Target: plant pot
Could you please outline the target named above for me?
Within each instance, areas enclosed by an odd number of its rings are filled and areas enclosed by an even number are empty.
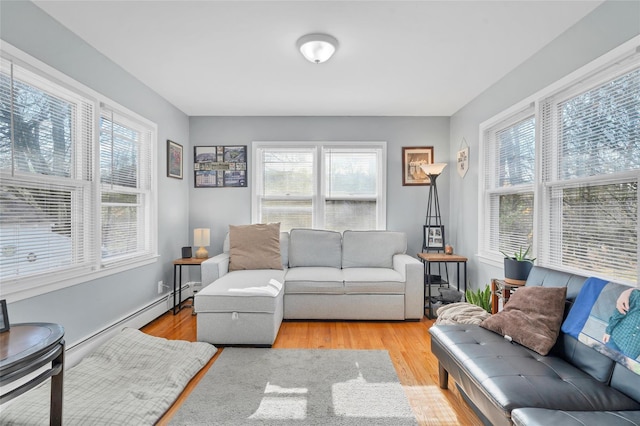
[[[533,266],[533,262],[529,261],[519,261],[515,259],[511,258],[504,258],[504,273],[505,277],[504,281],[510,284],[520,285],[524,285],[531,270]]]

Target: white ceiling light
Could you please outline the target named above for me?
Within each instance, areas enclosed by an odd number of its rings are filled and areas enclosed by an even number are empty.
[[[323,34],[309,34],[300,38],[297,42],[297,47],[305,58],[311,62],[316,63],[322,63],[330,59],[337,49],[338,43],[337,39],[329,35]]]

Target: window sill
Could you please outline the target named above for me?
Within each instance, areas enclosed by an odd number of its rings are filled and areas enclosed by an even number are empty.
[[[154,255],[149,257],[118,266],[102,269],[97,271],[77,272],[73,273],[67,272],[62,272],[53,277],[49,276],[48,282],[42,283],[44,277],[40,276],[27,279],[23,278],[4,282],[2,286],[2,298],[10,303],[42,295],[51,292],[70,287],[136,268],[155,263],[158,259],[160,255]]]

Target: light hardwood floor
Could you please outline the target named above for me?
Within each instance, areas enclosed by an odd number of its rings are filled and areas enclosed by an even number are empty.
[[[287,321],[283,322],[273,348],[373,349],[384,349],[388,351],[418,421],[422,425],[482,425],[480,421],[461,397],[450,378],[450,390],[444,391],[439,388],[437,361],[430,351],[430,340],[428,329],[435,321],[424,318],[418,322],[355,322]],[[143,327],[142,331],[148,334],[169,339],[177,339],[191,341],[196,341],[196,317],[191,314],[191,309],[184,309],[176,316],[169,312]],[[224,349],[222,347],[210,362],[193,379],[175,403],[160,421],[158,425],[166,425],[170,419]]]

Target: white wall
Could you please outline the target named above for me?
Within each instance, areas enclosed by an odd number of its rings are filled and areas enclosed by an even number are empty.
[[[422,226],[425,221],[428,186],[402,186],[402,159],[401,152],[403,146],[433,146],[436,162],[446,161],[449,154],[449,117],[191,117],[190,122],[190,141],[192,146],[223,145],[247,145],[250,155],[252,141],[387,141],[387,229],[406,232],[408,236],[408,252],[413,255],[420,251],[422,243]],[[222,252],[222,241],[230,225],[248,224],[251,220],[251,188],[193,188],[193,163],[186,167],[190,174],[190,227],[211,227],[212,245],[209,250],[210,255]],[[444,224],[448,227],[449,177],[452,170],[450,166],[437,181]],[[254,160],[249,156],[249,174]],[[193,159],[193,148],[189,156]]]
[[[471,284],[476,288],[488,284],[493,277],[502,278],[504,270],[479,262],[475,255],[478,251],[478,201],[479,137],[479,124],[549,85],[635,36],[640,34],[640,1],[608,1],[594,11],[494,85],[451,117],[450,160],[455,159],[461,141],[464,137],[470,146],[470,169],[463,180],[456,173],[451,180],[451,213],[453,244],[462,253],[470,258],[469,267]]]
[[[154,122],[158,124],[158,186],[159,190],[158,239],[159,259],[156,263],[32,298],[9,304],[8,309],[11,323],[39,321],[63,324],[66,333],[65,340],[70,344],[107,326],[157,298],[157,281],[173,282],[171,260],[180,257],[180,246],[188,244],[189,179],[177,180],[166,177],[166,140],[170,139],[184,145],[188,154],[189,126],[188,117],[50,17],[29,1],[1,1],[0,6],[0,38],[7,42]]]

